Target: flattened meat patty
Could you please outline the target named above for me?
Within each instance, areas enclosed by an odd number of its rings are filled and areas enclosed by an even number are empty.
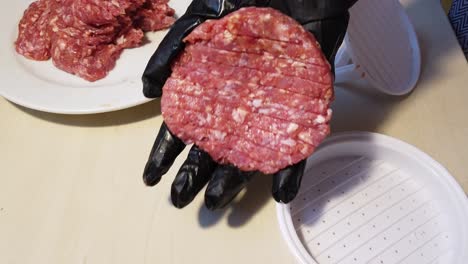
[[[329,121],[331,117],[330,103],[333,98],[333,89],[331,68],[323,54],[315,37],[294,20],[271,8],[250,7],[241,9],[218,20],[209,20],[202,24],[184,39],[186,45],[185,49],[174,63],[172,69],[172,74],[164,86],[161,104],[163,116],[169,129],[186,143],[194,143],[211,155],[213,159],[222,164],[232,164],[245,171],[259,171],[270,174],[307,158],[329,133]]]

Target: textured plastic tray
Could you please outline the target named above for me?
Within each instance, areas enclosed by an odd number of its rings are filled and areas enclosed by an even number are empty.
[[[468,262],[468,202],[464,192],[447,170],[429,156],[411,145],[387,136],[371,133],[356,132],[335,135],[326,140],[308,161],[301,189],[296,199],[288,205],[278,204],[277,211],[280,227],[284,237],[300,263],[365,263],[388,264],[394,263],[423,264],[427,263],[462,264]]]

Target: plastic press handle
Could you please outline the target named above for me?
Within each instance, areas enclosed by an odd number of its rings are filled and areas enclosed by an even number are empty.
[[[348,65],[339,67],[335,69],[335,84],[341,84],[354,81],[360,79],[359,73],[355,70],[357,68],[356,67],[353,63]]]
[[[359,73],[356,71],[356,67],[353,63],[350,57],[349,53],[349,49],[347,48],[346,41],[344,41],[337,53],[335,61],[335,84],[342,84],[347,82],[351,82],[360,79]]]

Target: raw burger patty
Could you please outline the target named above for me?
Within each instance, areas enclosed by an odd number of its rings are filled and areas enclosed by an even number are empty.
[[[17,52],[30,59],[37,60],[47,60],[51,58],[57,68],[76,75],[90,81],[95,81],[105,77],[114,66],[123,49],[140,46],[145,32],[159,30],[169,27],[174,21],[174,10],[167,5],[168,0],[37,0],[28,7],[19,23],[19,31],[15,46]]]
[[[163,116],[169,129],[186,143],[194,143],[211,155],[213,159],[222,164],[232,164],[245,171],[259,171],[270,174],[307,158],[329,133],[329,121],[331,117],[330,103],[333,97],[332,76],[330,66],[323,54],[315,37],[294,20],[271,8],[259,8],[252,7],[241,9],[218,20],[209,20],[198,27],[185,38],[186,48],[172,66],[173,73],[164,86],[161,104]]]

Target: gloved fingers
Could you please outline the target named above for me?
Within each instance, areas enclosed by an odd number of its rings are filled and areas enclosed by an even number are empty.
[[[205,194],[205,204],[208,209],[211,210],[219,209],[224,207],[235,198],[235,197],[258,172],[244,172],[235,167],[231,165],[219,165],[215,170],[207,187]]]
[[[206,184],[210,178],[217,165],[208,154],[194,145],[191,149],[185,162],[181,167],[172,184],[171,191],[171,199],[173,204],[178,208],[182,208],[189,204]]]
[[[243,7],[254,6],[260,7],[267,6],[271,0],[194,0],[187,10],[187,13],[198,15],[204,17],[208,19],[217,19],[222,17],[226,15]]]
[[[143,87],[143,93],[145,97],[151,98],[162,97],[162,89],[167,79],[171,74],[171,63],[185,46],[183,40],[194,28],[204,21],[200,17],[187,15],[180,18],[175,23],[164,38],[150,59],[146,67],[142,77]]]
[[[296,164],[288,167],[278,172],[273,175],[272,194],[274,198],[277,202],[288,203],[293,200],[296,196],[299,190],[306,163],[306,159]]]
[[[311,21],[323,20],[327,20],[332,18],[339,17],[348,12],[349,8],[351,8],[357,0],[310,0],[306,1],[298,0],[290,0],[286,1],[282,0],[271,0],[270,5],[272,7],[295,19],[297,21],[302,24],[307,23]]]
[[[155,52],[150,59],[142,76],[143,88],[144,95],[149,98],[162,97],[162,89],[167,79],[171,74],[171,63],[183,49],[185,45],[182,40],[196,27],[207,19],[216,19],[236,10],[243,6],[262,5],[266,5],[267,0],[194,0],[187,9],[186,13],[176,21],[162,41]]]
[[[170,168],[177,157],[183,150],[185,146],[184,142],[171,133],[167,127],[165,123],[163,123],[160,129],[152,149],[150,155],[144,170],[143,179],[147,186],[154,186],[159,182],[161,178]]]

